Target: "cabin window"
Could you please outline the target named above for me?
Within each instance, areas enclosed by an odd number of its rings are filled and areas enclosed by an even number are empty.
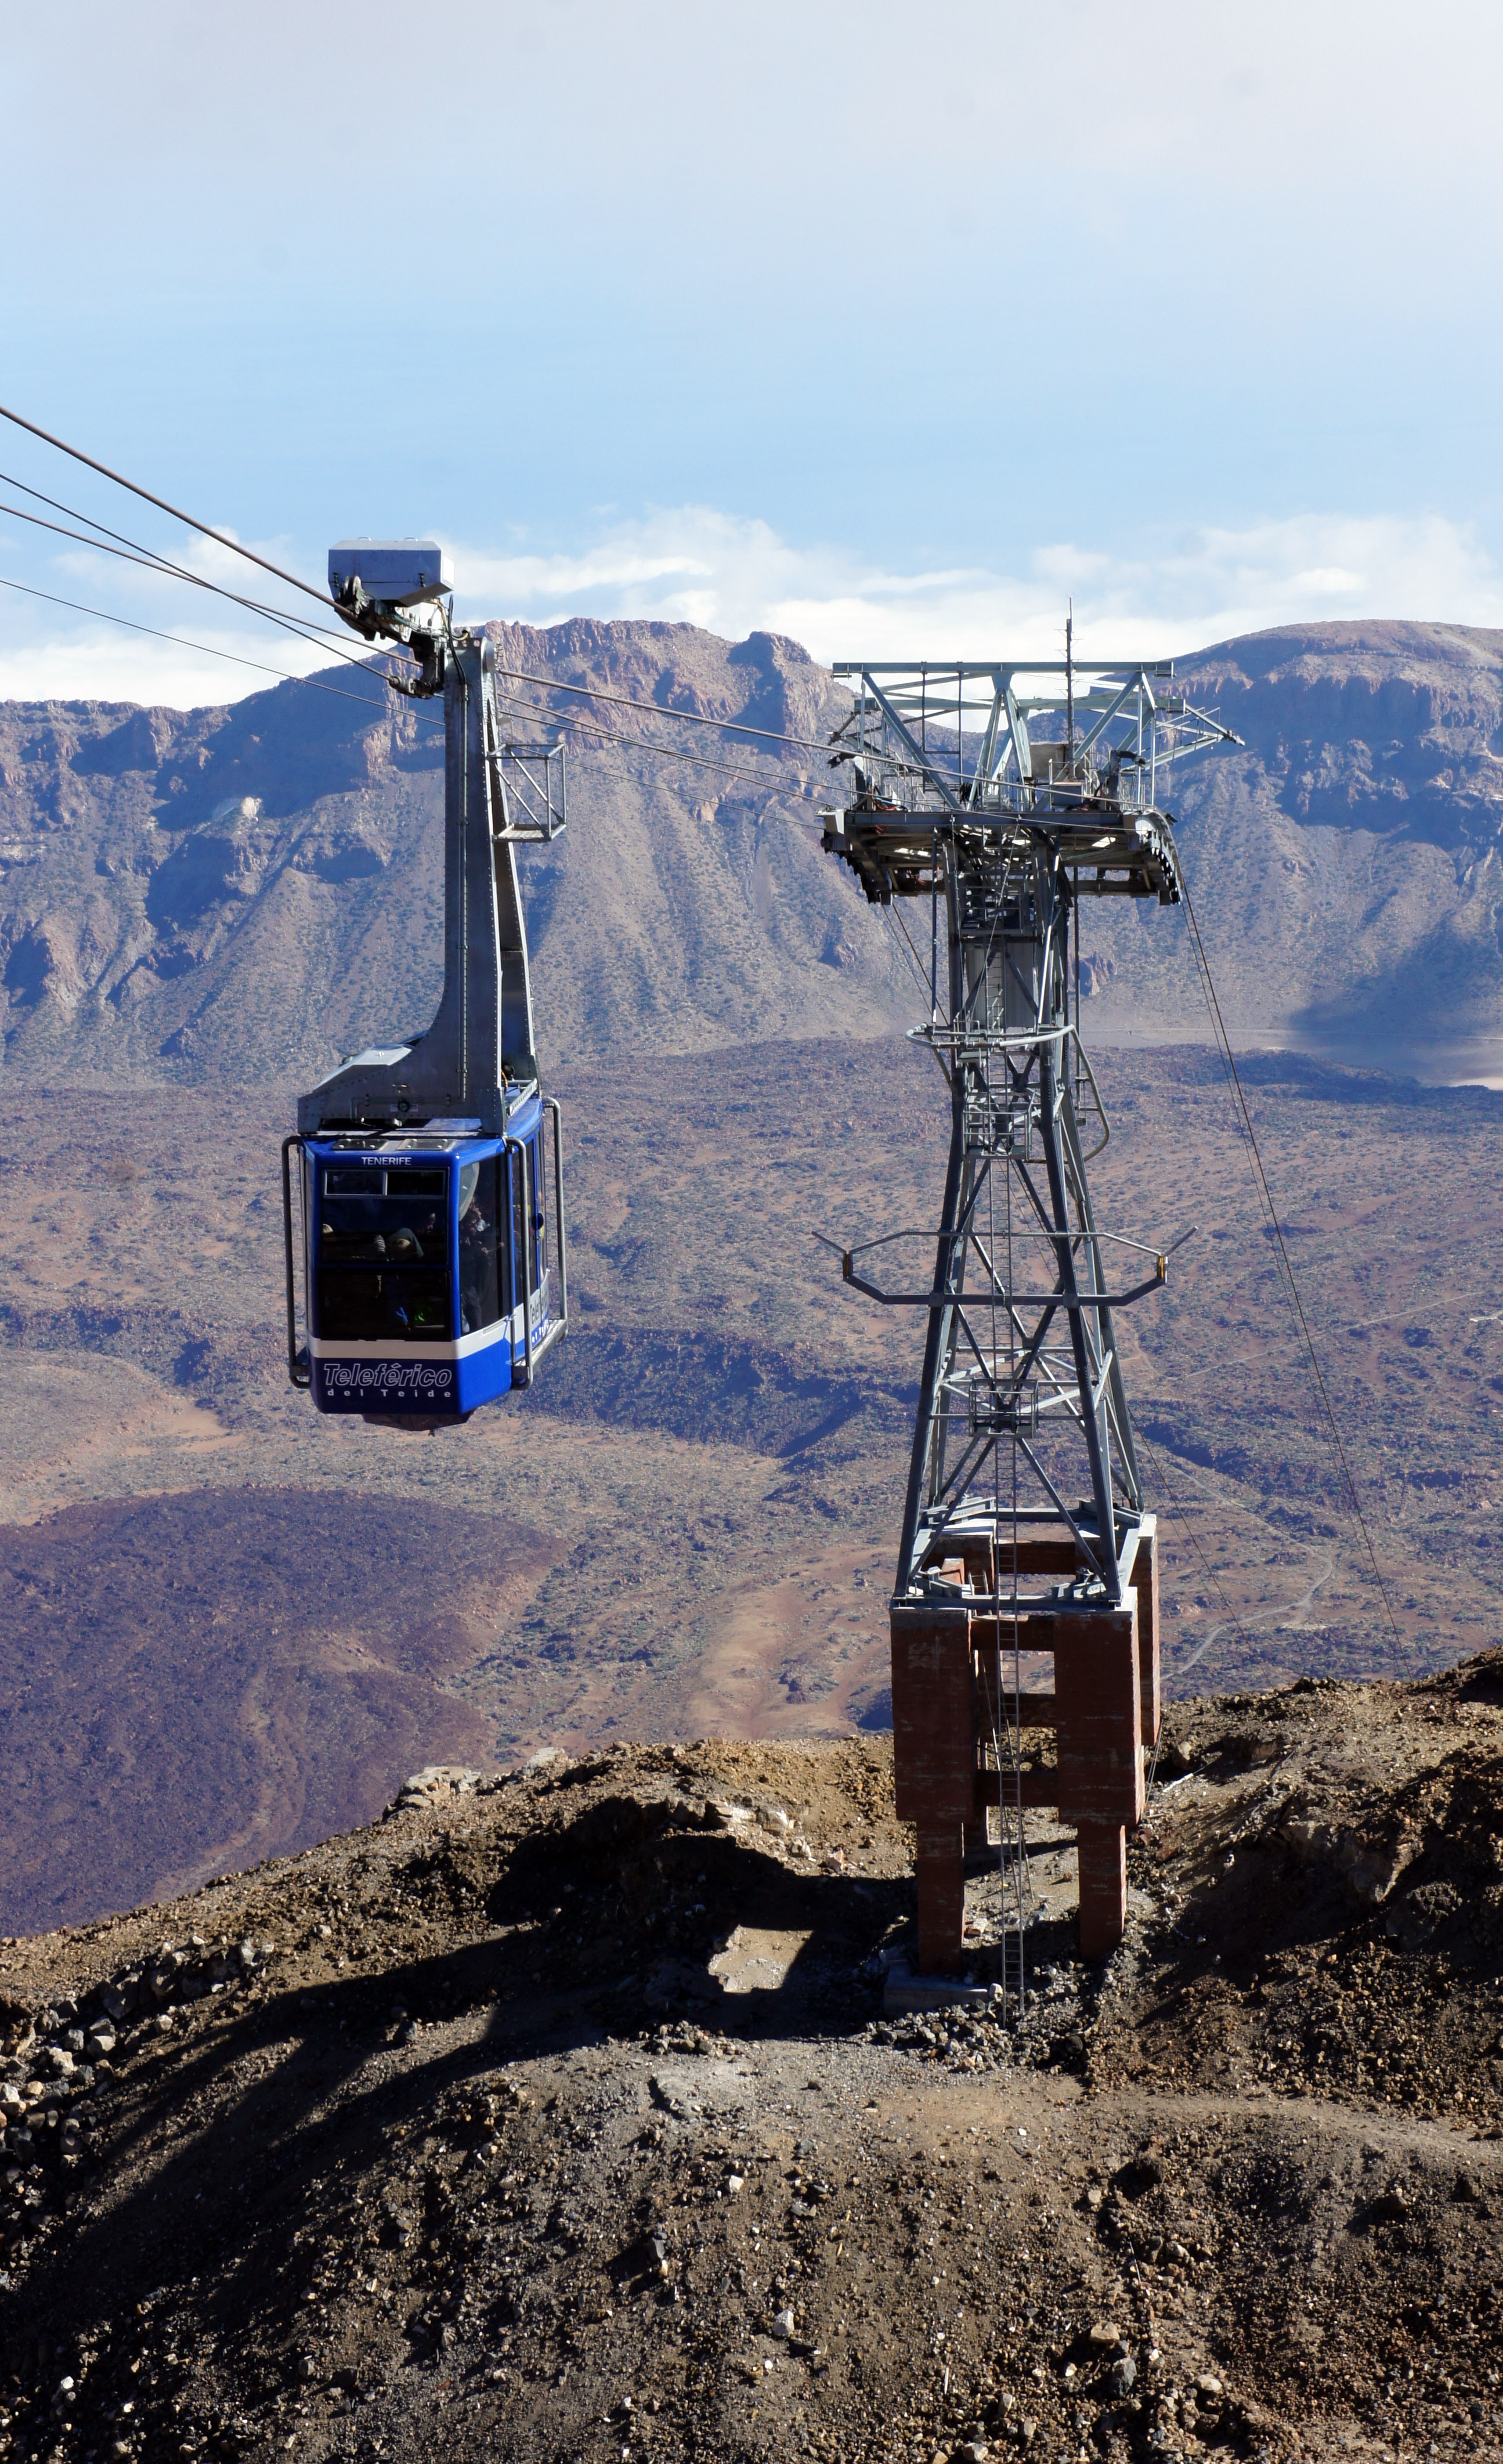
[[[497,1322],[505,1281],[501,1256],[506,1225],[500,1159],[492,1157],[461,1166],[458,1185],[460,1324],[461,1333],[472,1332]]]
[[[529,1240],[527,1184],[528,1175],[523,1151],[518,1147],[509,1153],[512,1230],[511,1251],[513,1279],[512,1305],[513,1310],[522,1305],[524,1295],[533,1287],[530,1271],[531,1243]]]
[[[323,1174],[317,1210],[316,1333],[323,1339],[354,1341],[451,1341],[447,1176],[444,1168],[392,1169],[375,1165],[329,1165]]]
[[[533,1211],[536,1220],[534,1231],[534,1270],[531,1283],[534,1288],[540,1287],[547,1266],[546,1210],[543,1194],[543,1152],[542,1139],[540,1132],[530,1143]]]
[[[318,1274],[316,1333],[323,1339],[383,1342],[446,1342],[452,1339],[448,1275],[445,1269],[381,1269],[324,1265]]]
[[[442,1169],[407,1172],[332,1167],[325,1171],[320,1209],[319,1254],[321,1261],[445,1265],[447,1258],[447,1176]]]

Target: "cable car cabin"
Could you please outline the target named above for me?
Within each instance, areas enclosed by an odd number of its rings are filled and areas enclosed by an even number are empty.
[[[289,1342],[293,1375],[324,1413],[358,1413],[369,1420],[426,1424],[462,1420],[480,1405],[526,1384],[566,1318],[558,1106],[534,1097],[515,1108],[503,1137],[451,1133],[448,1123],[398,1132],[329,1132],[287,1141],[301,1150],[302,1222],[308,1344],[295,1352],[291,1173],[284,1172],[289,1279]],[[550,1179],[558,1258],[556,1286],[546,1199]],[[553,1116],[552,1158],[546,1155],[545,1111]]]

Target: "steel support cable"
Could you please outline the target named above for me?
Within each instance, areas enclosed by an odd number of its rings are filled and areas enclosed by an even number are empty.
[[[256,565],[323,605],[338,608],[333,599],[227,535],[205,524],[147,490],[1,404],[0,416],[145,501]]]
[[[879,913],[880,919],[887,932],[900,961],[918,979],[910,947],[906,937],[898,925],[889,907],[880,907]]]
[[[1175,1519],[1179,1522],[1208,1581],[1215,1592],[1236,1633],[1239,1642],[1246,1644],[1249,1639],[1234,1609],[1204,1551],[1188,1519],[1180,1507],[1160,1456],[1148,1439],[1138,1417],[1131,1415],[1134,1435],[1149,1459]]]
[[[0,404],[0,416],[33,435],[196,531],[244,558],[310,597],[338,612],[338,604],[331,597],[248,548],[235,539],[190,516],[17,413]],[[804,739],[690,714],[660,710],[658,706],[642,703],[628,697],[537,677],[527,671],[508,668],[499,671],[543,686],[549,691],[586,694],[593,699],[606,701],[690,723],[717,728],[731,733],[823,753],[828,751],[829,740]],[[152,560],[168,571],[230,599],[278,623],[292,622],[270,609],[223,590],[222,586],[197,577],[159,557]],[[93,523],[88,516],[75,514],[74,518],[89,522],[91,527],[134,548],[137,543],[123,540],[123,535],[107,532],[104,525]],[[12,483],[59,510],[73,511],[13,480]],[[0,508],[16,513],[20,518],[35,521],[38,517],[26,515],[15,508]]]
[[[1223,1065],[1230,1079],[1235,1108],[1245,1136],[1260,1198],[1283,1269],[1287,1296],[1302,1339],[1322,1410],[1395,1647],[1402,1651],[1402,1642],[1387,1589],[1365,1519],[1354,1477],[1341,1438],[1262,1161],[1246,1099],[1187,887],[1181,885],[1190,936]]]
[[[1242,1089],[1203,944],[1187,892],[1185,900],[1189,926],[1191,954],[1211,1023],[1217,1058],[1231,1100],[1233,1124],[1248,1159],[1265,1221],[1275,1241],[1275,1272],[1287,1303],[1298,1317],[1298,1294],[1293,1279],[1293,1269],[1278,1223]]]
[[[40,427],[1,404],[0,416],[116,484],[192,529],[250,561],[321,604],[338,612],[338,604],[326,592],[320,591],[247,547],[233,538],[209,526]],[[591,727],[588,722],[575,720],[574,725],[605,739],[644,750],[730,776],[741,778],[759,784],[768,784],[764,775],[710,761],[706,758],[680,752],[674,748],[653,745],[645,739],[634,739],[621,736],[619,731]],[[23,584],[11,583],[6,585],[56,605],[67,606],[134,630],[207,651],[210,655],[232,659],[234,654],[213,650],[209,646],[191,644],[179,637],[97,610]],[[795,744],[805,749],[825,752],[828,745],[812,740],[772,736],[770,732],[737,728],[734,721],[699,720],[693,714],[667,713],[663,715],[723,728],[728,732],[764,737],[769,740]],[[295,622],[255,603],[244,600],[205,580],[199,584],[295,631]],[[525,703],[517,696],[503,697],[513,707],[526,710],[533,715],[558,716],[542,706]],[[241,658],[236,663],[293,681],[310,681],[286,676],[284,671],[270,670],[261,663]],[[177,571],[182,578],[200,583],[200,579],[172,566],[163,558],[154,561],[160,570]],[[587,689],[549,684],[545,690],[581,692]],[[340,652],[358,666],[362,664],[358,653]],[[596,696],[625,702],[626,696]],[[508,670],[503,672],[521,675],[526,671]],[[394,678],[385,678],[388,688],[394,689]],[[806,799],[810,792],[806,787],[799,792]],[[20,518],[33,520],[37,517],[22,515]],[[627,706],[645,708],[650,706],[631,703]],[[338,689],[322,687],[323,691],[334,692]],[[76,517],[88,522],[88,516]],[[91,525],[102,531],[103,525]],[[363,696],[344,696],[359,699]]]
[[[162,576],[185,582],[262,617],[321,648],[326,637],[339,655],[360,665],[360,656],[346,648],[348,627],[331,627],[292,615],[238,593],[99,523],[92,517],[32,488],[11,474],[0,473],[0,481],[88,526],[87,532],[73,531],[16,507],[0,503],[0,512],[121,560],[137,563]]]
[[[927,992],[928,988],[925,981],[921,959],[902,916],[898,903],[892,900],[881,911],[890,918],[901,935],[908,954],[909,964],[922,993]]]
[[[52,447],[82,464],[199,533],[222,545],[338,613],[338,604],[325,592],[319,591],[229,536],[205,524],[87,454],[0,404],[0,417],[32,433]],[[328,647],[298,627],[294,619],[229,591],[223,587],[172,565],[168,560],[159,557],[153,559],[158,569],[175,573],[256,614],[321,649]],[[363,665],[360,655],[350,651],[335,641],[336,653],[357,667]],[[88,516],[76,516],[110,538],[120,539],[122,535],[108,533],[105,526],[93,522]],[[54,502],[20,482],[13,482],[40,501]],[[104,620],[129,626],[129,620],[106,617],[103,611],[84,611],[102,616]],[[398,691],[397,680],[388,674],[383,679],[389,690]],[[154,628],[137,626],[129,628],[150,633]],[[34,521],[37,517],[20,514],[21,518]],[[47,598],[48,594],[36,590],[32,595]],[[261,663],[242,661],[246,666],[256,667]],[[332,632],[332,628],[318,627],[320,632]],[[338,689],[323,686],[322,690],[333,692]],[[54,604],[66,605],[73,604],[58,600]],[[105,552],[120,553],[119,548]],[[230,654],[210,652],[213,656]],[[266,672],[282,673],[269,669]]]
[[[0,418],[7,420],[162,511],[207,538],[210,539],[338,613],[338,603],[326,592],[318,590],[228,535],[206,524],[107,466],[5,406],[0,404]],[[703,758],[675,752],[674,748],[650,746],[643,739],[643,749],[656,751],[669,758],[696,763],[702,767],[722,771],[726,775],[744,778],[761,784],[767,783],[760,774],[714,763]],[[811,740],[771,736],[770,732],[736,728],[734,723],[696,719],[692,714],[670,713],[665,715],[689,719],[694,723],[724,727],[730,732],[766,736],[768,740],[797,744],[806,749],[824,752],[828,745]],[[294,621],[253,603],[243,600],[208,581],[201,584],[275,622],[295,628]],[[128,625],[128,620],[108,617],[102,610],[80,610],[149,634],[156,628]],[[621,737],[619,732],[593,728],[592,733],[629,744],[634,740]],[[546,711],[538,712],[538,706],[520,703],[515,696],[507,696],[508,700],[532,710],[535,715],[558,715]],[[199,579],[170,566],[165,560],[155,560],[163,569],[178,571],[182,578],[195,581]],[[587,689],[555,685],[549,682],[547,690],[579,692]],[[30,594],[44,599],[52,599],[53,595],[37,590]],[[342,652],[357,664],[360,664],[359,654]],[[595,696],[625,702],[626,696]],[[71,605],[75,604],[53,598],[53,604]],[[507,670],[507,673],[522,675],[525,671]],[[255,667],[261,663],[242,661],[245,665]],[[32,520],[37,518],[23,514],[20,518]],[[159,638],[175,639],[180,637],[160,634]],[[576,721],[575,726],[587,727],[587,722]],[[632,707],[645,708],[650,706],[631,703]],[[229,657],[230,653],[209,653]],[[390,687],[394,681],[389,677],[385,679]],[[184,645],[203,649],[208,646]],[[76,517],[86,521],[89,517]],[[102,530],[103,525],[90,525]],[[18,589],[26,585],[11,584]]]
[[[49,520],[15,506],[0,502],[0,515],[10,516],[66,539],[87,545],[96,552],[104,553],[143,567],[155,574],[197,582],[201,587],[214,589],[216,585],[171,563],[156,552],[137,546],[134,542],[113,543],[119,535],[98,538]],[[0,473],[0,481],[11,486],[23,486],[8,474]],[[87,516],[74,516],[75,519],[87,521]],[[70,508],[59,507],[55,509],[72,512]]]
[[[817,752],[828,753],[835,737],[816,740],[752,727],[732,719],[720,719],[677,710],[598,689],[569,683],[501,665],[498,659],[496,671],[555,693],[571,694],[637,711],[657,718],[664,718]]]
[[[918,972],[906,935],[897,925],[890,907],[882,907],[879,911],[882,923],[886,926],[901,962],[907,966],[922,993],[927,989]]]
[[[664,746],[578,718],[564,720],[559,713],[497,689],[497,703],[534,719],[544,717],[558,719],[571,730],[586,733],[627,751],[642,751],[752,782],[764,787],[777,788],[778,782],[767,775],[723,763],[672,746]],[[801,785],[797,791],[800,802],[809,799],[810,789]]]
[[[336,655],[355,665],[364,665],[362,656],[347,648],[339,628],[308,625],[285,612],[246,597],[98,522],[75,509],[41,494],[8,473],[0,473],[0,482],[16,488],[102,535],[95,538],[0,501],[0,512],[161,575],[211,593],[291,632],[319,649],[326,641]],[[828,744],[665,708],[629,697],[561,682],[511,668],[498,668],[498,673],[516,677],[555,693],[564,693],[773,744],[824,752]],[[541,713],[577,726],[585,724],[507,693],[502,696],[510,705]],[[693,759],[671,748],[659,748],[669,758]],[[759,774],[733,770],[730,775],[753,777]],[[621,737],[622,742],[645,741]]]
[[[305,677],[272,668],[266,664],[100,610],[0,576],[1,586],[137,632],[232,663],[273,677],[342,697],[381,712],[389,712],[391,704],[319,682],[316,677]],[[426,724],[437,725],[443,723],[421,713],[414,715]],[[361,672],[373,672],[362,666]]]
[[[64,514],[72,520],[83,522],[102,539],[149,557],[157,553],[143,548],[140,544],[62,501],[54,499],[11,473],[0,472],[0,481],[26,494],[35,501],[47,505],[52,511]],[[14,507],[0,509],[18,512]],[[36,518],[23,515],[22,518]]]
[[[586,743],[578,748],[580,753],[594,758],[597,772],[603,771],[608,776],[616,778],[625,783],[640,784],[631,772],[614,766],[602,753],[600,748],[591,743]],[[686,761],[692,761],[697,758],[684,754],[669,748],[663,748],[664,758],[673,760]],[[636,740],[624,737],[613,740],[618,741],[630,749]],[[790,820],[784,825],[793,827],[803,827],[807,825]],[[507,697],[501,694],[498,698],[498,703],[504,703]],[[294,678],[293,681],[312,682],[314,679],[299,679]],[[885,921],[887,914],[887,911],[882,909],[882,913]],[[790,795],[787,801],[798,801],[795,797]],[[758,783],[771,783],[760,780]],[[440,722],[432,721],[426,723],[437,724]],[[338,690],[331,687],[325,690]],[[734,773],[730,775],[749,775]],[[926,984],[924,988],[926,994]]]
[[[280,680],[303,685],[380,710],[389,710],[390,704],[324,684],[315,677],[300,676],[291,671],[281,671],[262,662],[155,627],[0,576],[0,586],[137,632],[235,664]],[[645,751],[678,762],[709,768],[725,775],[747,779],[760,785],[777,787],[777,782],[760,774],[730,768],[674,747],[660,747],[608,730],[590,727],[587,722],[572,721],[572,729],[586,728],[586,732],[630,750]],[[417,723],[437,727],[444,723],[421,711],[412,713]],[[354,663],[363,674],[375,671],[357,656]],[[537,715],[534,705],[519,704],[532,715]],[[502,695],[497,698],[506,702],[509,697]],[[389,686],[392,679],[382,678]],[[237,602],[249,605],[253,603]]]
[[[594,765],[593,775],[603,775],[615,778],[625,783],[640,785],[642,781],[630,771],[616,767],[600,748],[594,744],[587,742],[577,748],[579,756],[591,756]],[[664,758],[680,760],[692,759],[692,757],[667,751]],[[807,825],[792,820],[786,820],[784,825],[794,827],[801,827]],[[629,746],[631,739],[620,739]],[[790,796],[787,801],[798,801],[795,797]]]
[[[150,551],[136,553],[45,520],[19,508],[0,503],[0,514],[7,514],[124,561],[128,561],[162,579],[179,581],[202,589],[265,620],[325,655],[335,655],[350,665],[365,670],[366,656],[349,649],[341,643],[318,638],[325,628],[309,629],[302,621],[233,592]]]
[[[1235,1611],[1203,1550],[1187,1515],[1181,1509],[1161,1460],[1136,1417],[1130,1415],[1134,1435],[1155,1471],[1172,1513],[1184,1531],[1207,1579],[1218,1595],[1240,1643],[1246,1646],[1249,1639]],[[1162,1712],[1159,1729],[1145,1780],[1145,1790],[1150,1795],[1154,1786],[1164,1733]]]

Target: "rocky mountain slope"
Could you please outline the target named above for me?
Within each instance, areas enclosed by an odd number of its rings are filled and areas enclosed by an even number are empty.
[[[4,2004],[0,2454],[16,2458],[672,2458],[961,2459],[1496,2455],[1503,2448],[1503,1658],[1495,1652],[1409,1686],[1318,1684],[1173,1707],[1145,1827],[1133,1845],[1129,1938],[1100,1969],[1075,1956],[1069,1841],[1032,1817],[1027,1993],[912,2018],[883,2016],[881,1979],[911,1923],[908,1836],[894,1822],[886,1745],[628,1747],[503,1775],[422,1771],[371,1828],[117,1922],[0,1946]],[[973,1859],[967,1918],[977,1988],[998,1973],[996,1853]]]
[[[384,698],[373,675],[345,666],[224,708],[184,714],[79,703],[0,708],[0,949],[5,1069],[33,1079],[308,1081],[343,1050],[425,1024],[436,999],[441,736],[430,710]],[[576,621],[547,630],[494,627],[519,736],[536,736],[545,682],[593,685],[647,702],[661,716],[554,695],[573,726],[570,831],[525,859],[542,1049],[549,1062],[824,1034],[870,1036],[908,1023],[914,999],[891,932],[818,848],[817,809],[838,788],[819,752],[686,728],[667,714],[687,712],[822,742],[848,699],[797,645],[758,633],[734,646],[687,626]],[[1503,809],[1503,635],[1451,627],[1366,624],[1291,628],[1223,645],[1183,667],[1191,696],[1217,706],[1247,743],[1187,767],[1172,788],[1189,876],[1229,1019],[1243,1031],[1437,1067],[1463,1046],[1485,1067],[1503,1030],[1498,827]],[[1104,901],[1084,918],[1084,977],[1098,1033],[1208,1035],[1182,919]],[[650,739],[723,765],[697,769],[644,749]]]
[[[1453,627],[1368,622],[1288,627],[1224,644],[1182,664],[1180,674],[1190,699],[1214,709],[1246,740],[1174,775],[1168,800],[1182,823],[1181,847],[1224,1009],[1237,1026],[1401,1067],[1468,1067],[1494,1073],[1503,1063],[1503,633]],[[1174,1021],[1199,1037],[1207,1031],[1204,1006],[1178,921],[1103,904],[1099,929],[1081,926],[1100,992],[1098,1027]]]
[[[443,711],[393,698],[374,671],[346,666],[224,708],[184,713],[98,705],[5,706],[0,715],[0,972],[6,996],[4,1067],[36,1077],[309,1081],[342,1052],[425,1025],[437,1002],[442,887]],[[823,741],[846,699],[797,646],[761,634],[733,646],[689,627],[578,622],[552,628],[490,627],[518,699],[506,712],[523,742],[552,737],[535,676],[642,698],[662,716],[564,699],[567,717],[615,732],[609,744],[583,729],[572,734],[569,831],[551,847],[522,850],[542,1049],[551,1060],[628,1048],[691,1049],[781,1033],[878,1033],[898,1021],[896,961],[889,940],[819,851],[816,803],[828,782],[820,756],[684,726],[667,714],[691,713]],[[708,755],[705,770],[643,749],[648,743]]]

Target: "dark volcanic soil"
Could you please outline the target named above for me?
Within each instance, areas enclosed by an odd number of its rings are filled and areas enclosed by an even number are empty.
[[[1134,1845],[1130,1937],[1102,1969],[1075,1956],[1068,1842],[1043,1825],[1033,1836],[1028,2013],[883,2020],[882,1954],[905,1939],[912,1896],[883,1742],[630,1748],[476,1784],[427,1777],[373,1827],[132,1919],[2,1947],[8,2031],[0,2454],[12,2457],[890,2458],[1373,2455],[1503,2453],[1498,2332],[1503,2272],[1503,1652],[1412,1684],[1318,1684],[1173,1706],[1149,1820]],[[976,1975],[995,1967],[997,1874],[978,1859],[969,1893]]]
[[[11,1811],[0,1894],[0,1923],[28,1931],[168,1893],[370,1817],[384,1802],[393,1768],[441,1753],[460,1760],[490,1750],[489,1724],[444,1686],[491,1643],[497,1623],[546,1573],[558,1551],[520,1523],[391,1499],[363,1501],[355,1516],[335,1494],[260,1490],[121,1500],[71,1507],[31,1526],[0,1530],[0,1631],[7,1646],[6,1762]]]

